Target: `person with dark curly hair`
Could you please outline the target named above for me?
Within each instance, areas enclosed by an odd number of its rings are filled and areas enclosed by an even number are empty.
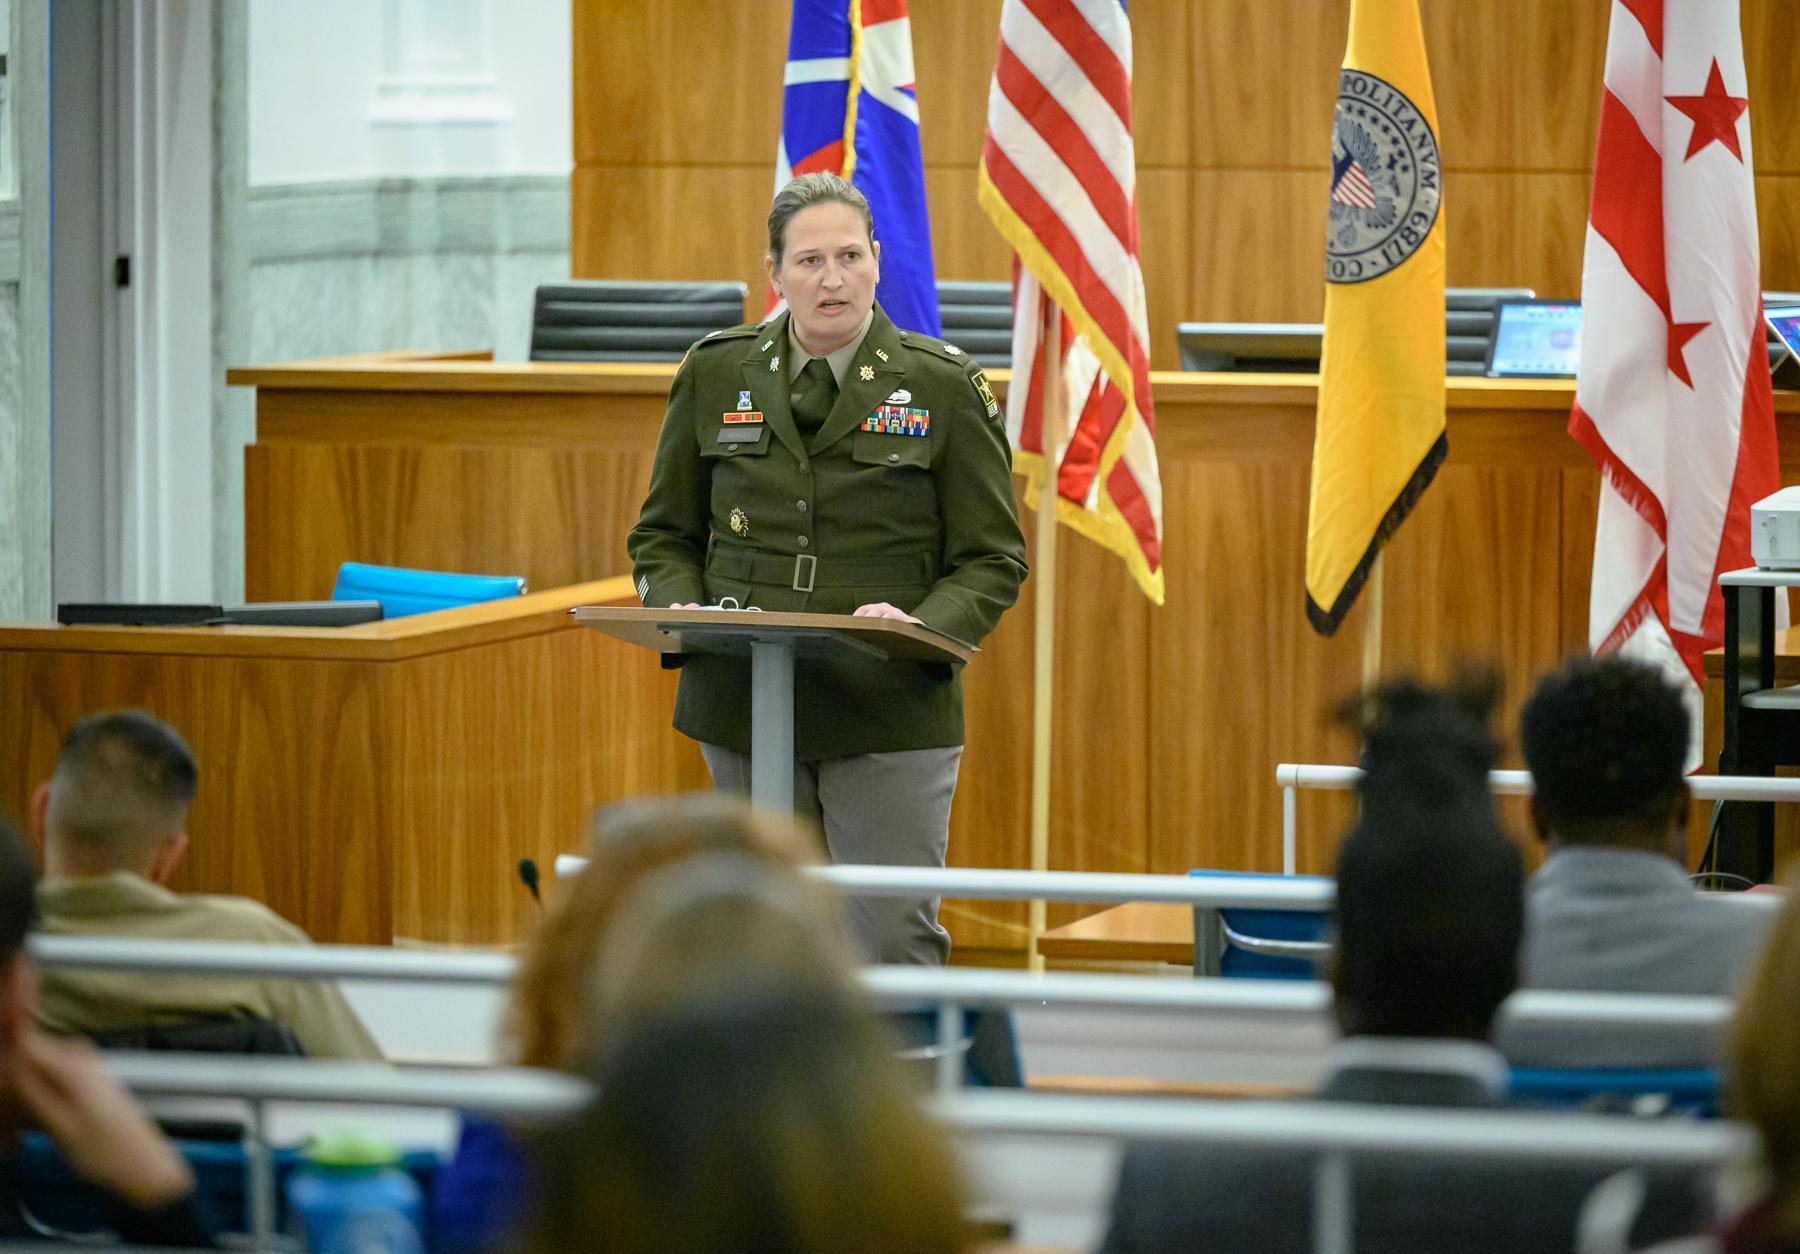
[[[1521,713],[1522,750],[1536,783],[1529,813],[1548,855],[1528,885],[1526,939],[1522,960],[1522,985],[1535,988],[1707,995],[1730,995],[1757,952],[1777,901],[1761,895],[1697,893],[1686,875],[1683,827],[1687,811],[1683,771],[1690,735],[1689,716],[1679,691],[1654,668],[1627,659],[1582,657],[1544,677]],[[1604,1060],[1613,1065],[1657,1065],[1670,1059],[1622,1058]]]

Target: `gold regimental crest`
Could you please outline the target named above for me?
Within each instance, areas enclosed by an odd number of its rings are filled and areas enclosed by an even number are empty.
[[[733,508],[729,516],[729,526],[735,535],[743,536],[749,533],[749,521],[747,516],[741,508]]]

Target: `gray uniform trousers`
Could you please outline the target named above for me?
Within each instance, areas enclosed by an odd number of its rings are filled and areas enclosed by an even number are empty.
[[[822,827],[832,863],[943,867],[946,855],[950,813],[963,747],[951,747],[874,753],[795,763],[795,811]],[[940,899],[853,897],[846,900],[846,919],[868,962],[943,965],[950,950],[950,936],[937,920]],[[704,742],[701,747],[717,791],[749,795],[751,756]]]

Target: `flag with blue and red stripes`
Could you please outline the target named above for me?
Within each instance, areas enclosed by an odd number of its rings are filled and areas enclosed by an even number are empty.
[[[793,0],[775,185],[778,190],[796,175],[826,170],[847,177],[870,202],[881,255],[877,299],[895,325],[935,336],[941,332],[924,183],[909,18],[905,0]],[[771,291],[767,308],[772,314],[781,306]]]

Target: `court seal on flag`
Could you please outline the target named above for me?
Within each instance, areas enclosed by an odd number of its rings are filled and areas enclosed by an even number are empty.
[[[1334,123],[1327,251],[1327,280],[1332,283],[1355,284],[1381,277],[1403,264],[1423,244],[1436,221],[1443,193],[1438,144],[1427,117],[1406,95],[1380,77],[1348,67],[1341,72]]]

